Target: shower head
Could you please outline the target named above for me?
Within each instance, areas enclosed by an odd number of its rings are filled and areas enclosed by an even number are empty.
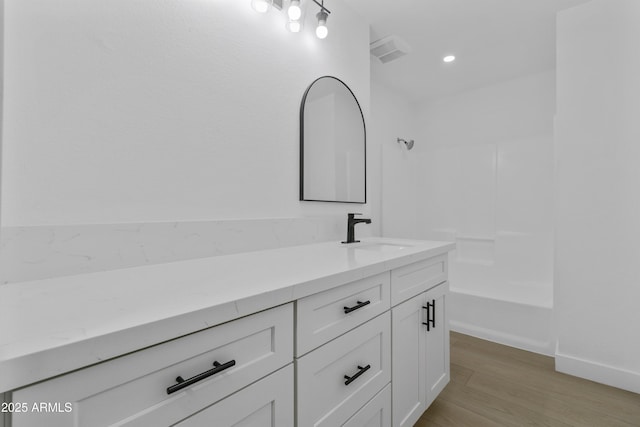
[[[399,138],[397,138],[397,142],[400,143],[404,143],[409,151],[410,150],[413,148],[414,144],[414,140],[411,140],[407,141],[403,139]]]

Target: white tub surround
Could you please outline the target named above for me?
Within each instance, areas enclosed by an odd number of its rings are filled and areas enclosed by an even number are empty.
[[[0,324],[12,326],[0,331],[0,392],[8,391],[191,333],[357,280],[446,253],[454,247],[452,243],[383,239],[369,239],[360,244],[348,245],[331,242],[140,267],[0,286]],[[374,248],[366,248],[372,241],[390,244]]]
[[[449,259],[452,298],[451,323],[452,329],[501,343],[549,355],[554,353],[555,335],[552,327],[554,234],[553,211],[555,74],[550,70],[446,97],[423,102],[415,108],[379,85],[372,85],[372,110],[378,127],[383,131],[408,129],[417,135],[415,148],[410,153],[387,138],[382,165],[384,180],[382,187],[383,213],[382,235],[456,242],[456,250]],[[399,118],[391,110],[405,113]]]

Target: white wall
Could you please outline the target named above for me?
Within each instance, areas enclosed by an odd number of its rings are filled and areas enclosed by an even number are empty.
[[[341,1],[331,5],[330,35],[321,41],[314,36],[316,6],[306,1],[305,27],[299,35],[285,30],[285,13],[274,9],[264,16],[251,10],[250,0],[113,0],[10,1],[6,6],[5,44],[6,78],[0,210],[4,235],[0,249],[0,284],[152,263],[344,238],[347,212],[357,211],[373,218],[373,225],[358,230],[362,237],[379,231],[379,190],[374,184],[381,170],[368,159],[368,205],[299,202],[299,107],[305,89],[320,75],[334,75],[347,83],[358,98],[368,126],[370,122],[369,32],[367,23]]]
[[[5,49],[5,117],[2,191],[2,219],[4,227],[279,217],[348,212],[353,206],[305,203],[298,202],[298,128],[300,100],[307,86],[318,76],[329,74],[341,78],[354,90],[369,121],[369,80],[368,25],[340,1],[331,5],[330,36],[322,42],[313,35],[316,6],[308,2],[306,29],[300,34],[290,34],[285,28],[285,14],[274,10],[265,16],[252,11],[249,0],[181,1],[160,0],[62,1],[36,0],[8,2],[6,8]],[[369,197],[376,197],[375,188],[370,188]]]
[[[4,18],[4,0],[0,0],[0,223],[1,225],[2,214],[1,216],[2,208],[2,144],[3,115],[4,93]],[[0,229],[0,237],[1,235],[1,227]]]
[[[640,38],[640,2],[633,0],[595,0],[590,3],[560,13],[558,19],[558,113],[556,125],[556,222],[555,293],[558,342],[555,364],[558,370],[640,393],[640,342],[639,338],[640,312],[638,305],[640,298],[640,122],[640,53],[637,42]]]
[[[407,140],[417,139],[416,128],[416,107],[402,96],[377,81],[373,74],[371,89],[371,106],[372,122],[370,135],[374,146],[378,147],[377,157],[382,171],[379,184],[377,188],[381,189],[382,197],[380,209],[382,220],[382,235],[386,237],[411,238],[416,238],[417,200],[417,183],[414,178],[415,172],[415,148],[409,152],[405,145],[397,143],[397,137]],[[377,64],[372,63],[372,67],[375,71]]]
[[[4,88],[4,0],[0,0],[0,222],[1,224],[2,192],[2,133],[3,117],[2,110],[3,112]],[[0,427],[4,427],[5,423],[4,419],[8,416],[0,416]],[[0,394],[0,405],[6,399],[4,394]],[[0,227],[0,242],[1,240],[2,232]]]

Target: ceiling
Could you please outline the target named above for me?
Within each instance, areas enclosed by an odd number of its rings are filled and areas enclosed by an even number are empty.
[[[555,65],[555,18],[557,11],[583,3],[590,0],[343,0],[370,23],[371,42],[390,35],[398,35],[412,47],[412,53],[383,65],[377,58],[372,56],[372,78],[404,94],[410,99],[417,101],[445,96],[533,73],[552,69]],[[441,59],[448,54],[456,55],[456,61],[446,64]]]

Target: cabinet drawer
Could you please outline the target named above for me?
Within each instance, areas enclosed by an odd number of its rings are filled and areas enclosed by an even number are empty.
[[[287,304],[155,346],[13,392],[13,400],[23,402],[50,402],[53,396],[60,402],[72,402],[73,408],[69,413],[52,414],[34,413],[14,414],[12,427],[43,426],[54,427],[115,425],[122,426],[160,426],[175,423],[282,367],[291,362],[293,357],[293,304]],[[168,387],[175,385],[179,376],[188,381],[204,372],[211,374],[214,361],[229,367],[168,395]]]
[[[391,427],[391,385],[388,385],[380,392],[341,427]]]
[[[298,427],[312,426],[317,427],[334,427],[344,424],[360,408],[390,382],[390,312],[386,312],[297,360]]]
[[[390,308],[390,276],[389,271],[381,274],[362,279],[348,284],[300,299],[297,303],[297,328],[296,355],[300,356],[382,313]]]
[[[391,271],[391,305],[394,306],[416,295],[429,289],[434,286],[447,280],[447,254],[431,258],[398,268]]]
[[[176,425],[176,427],[200,427],[204,426],[227,427],[294,427],[293,365],[291,364],[286,367],[272,374],[252,385],[230,396]]]

